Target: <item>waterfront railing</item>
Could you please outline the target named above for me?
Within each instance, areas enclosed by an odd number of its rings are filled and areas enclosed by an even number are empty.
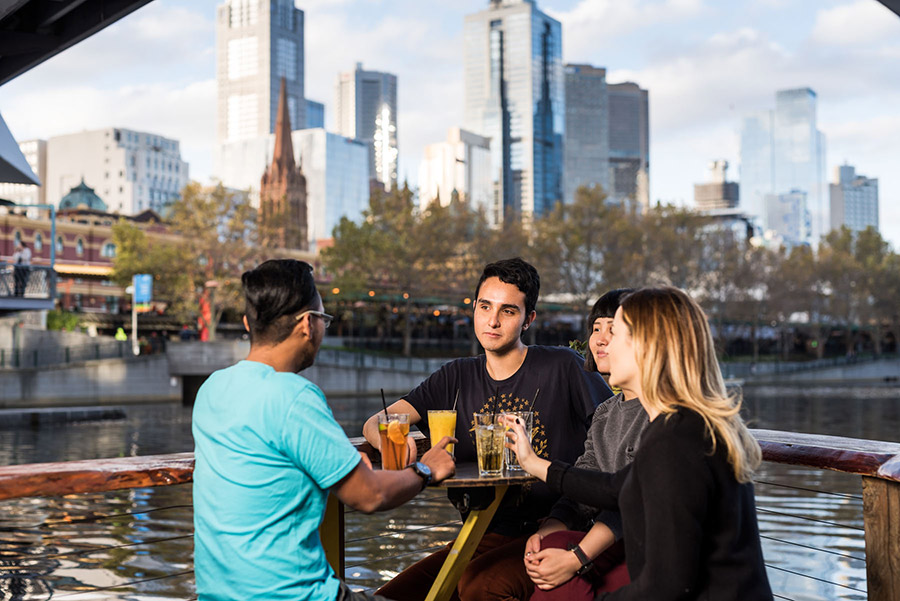
[[[815,511],[798,503],[790,514],[767,507],[767,499],[773,494],[802,496],[802,490],[791,483],[790,478],[781,482],[757,481],[757,498],[763,542],[800,550],[812,550],[837,557],[842,562],[865,562],[866,590],[829,577],[827,573],[799,573],[769,562],[770,576],[775,572],[784,572],[792,578],[806,578],[811,584],[804,588],[830,586],[855,591],[873,601],[888,601],[900,598],[900,444],[855,439],[754,429],[767,464],[831,470],[862,478],[862,496],[836,492],[862,513],[862,528],[825,522],[826,527],[843,529],[862,538],[855,552],[837,548],[838,537],[811,535],[798,526],[788,531],[779,525],[784,518],[798,518],[822,524]],[[64,495],[181,484],[192,482],[193,456],[190,452],[177,454],[0,467],[0,499]],[[437,524],[386,528],[376,536],[387,538],[417,535],[429,527],[434,533],[419,550],[397,554],[379,553],[378,557],[355,557],[350,565],[345,565],[346,550],[364,541],[344,536],[345,511],[332,501],[330,511],[335,512],[325,521],[338,530],[326,538],[340,541],[339,545],[325,549],[333,566],[352,581],[352,573],[363,566],[385,561],[395,570],[453,538],[459,523],[453,519]],[[377,461],[377,453],[363,439],[354,439],[356,446]],[[778,599],[792,599],[790,591],[780,590],[778,580],[773,577],[773,588]],[[430,491],[416,500],[420,503],[446,503]],[[17,558],[7,553],[3,559],[9,565],[14,564]],[[187,573],[180,569],[169,577],[183,579]],[[23,550],[19,559],[24,561],[34,557]],[[423,450],[428,443],[419,435],[419,443]],[[353,516],[362,519],[382,519],[368,516]]]

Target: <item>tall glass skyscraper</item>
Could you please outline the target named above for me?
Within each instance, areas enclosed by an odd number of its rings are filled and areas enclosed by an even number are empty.
[[[216,38],[217,76],[217,141],[219,145],[274,134],[281,78],[285,78],[290,122],[296,128],[302,128],[306,121],[306,105],[304,97],[304,12],[294,7],[294,0],[228,0],[217,8]]]
[[[563,65],[561,57],[561,24],[538,9],[532,0],[491,0],[487,9],[465,17],[464,34],[465,105],[464,128],[491,139],[491,176],[493,187],[493,201],[489,216],[491,223],[500,224],[506,214],[516,214],[527,220],[548,213],[558,201],[563,201],[563,140],[565,133],[565,98]]]
[[[605,69],[582,64],[570,64],[565,66],[565,95],[566,119],[564,196],[566,204],[573,202],[578,187],[599,184],[609,196],[613,195],[610,186],[609,135],[609,104]]]
[[[397,132],[397,76],[390,73],[364,70],[361,63],[357,63],[355,70],[339,73],[335,90],[335,107],[338,134],[364,142],[369,147],[369,177],[384,185],[388,191],[397,185],[398,157]]]
[[[649,207],[649,98],[647,90],[632,82],[607,85],[609,109],[609,158],[611,174],[610,195],[615,200],[636,202],[643,211]]]
[[[749,213],[760,216],[767,229],[778,229],[768,214],[767,195],[783,195],[798,191],[805,192],[805,203],[796,222],[806,224],[806,231],[801,233],[801,241],[817,243],[829,228],[828,190],[825,172],[825,136],[817,128],[816,93],[808,88],[777,91],[775,110],[750,117],[744,120],[741,137],[741,203]]]

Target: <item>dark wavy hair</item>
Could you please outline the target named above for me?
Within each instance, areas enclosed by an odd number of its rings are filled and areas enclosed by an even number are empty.
[[[242,275],[242,283],[245,300],[245,313],[249,327],[251,344],[276,344],[285,340],[292,332],[296,324],[295,315],[312,307],[318,298],[318,294],[313,277],[313,268],[308,263],[291,259],[279,259],[267,261]]]
[[[540,278],[536,268],[519,257],[514,258],[505,259],[490,263],[485,266],[477,285],[474,298],[477,301],[481,285],[489,278],[498,277],[502,282],[514,285],[525,294],[525,311],[527,316],[535,309],[540,289]]]
[[[587,323],[587,340],[591,336],[595,320],[599,318],[613,318],[623,299],[635,290],[628,288],[621,288],[612,290],[607,292],[598,299],[593,306],[589,315]],[[584,369],[592,373],[598,370],[592,353],[588,347],[585,357]]]

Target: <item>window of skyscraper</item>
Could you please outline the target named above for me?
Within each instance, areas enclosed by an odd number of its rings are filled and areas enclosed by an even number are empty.
[[[284,77],[289,81],[293,81],[296,79],[297,67],[297,47],[295,41],[284,38],[278,38],[276,48],[275,73],[277,77]]]
[[[228,138],[234,140],[253,136],[256,130],[257,116],[257,94],[246,94],[244,95],[235,95],[229,96],[227,104],[227,126]]]
[[[258,21],[258,5],[260,0],[230,0],[230,25],[232,28],[256,25]]]
[[[228,76],[230,80],[256,75],[258,66],[258,42],[255,36],[246,37],[229,40],[228,45]]]

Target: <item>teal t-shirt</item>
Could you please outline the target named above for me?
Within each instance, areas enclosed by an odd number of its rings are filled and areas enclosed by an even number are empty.
[[[335,420],[320,388],[298,374],[281,373],[262,363],[244,361],[211,375],[199,390],[193,412],[193,433],[195,445],[194,487],[195,567],[197,590],[200,600],[309,600],[334,601],[340,584],[327,562],[317,530],[323,518],[328,489],[352,472],[361,458]]]

